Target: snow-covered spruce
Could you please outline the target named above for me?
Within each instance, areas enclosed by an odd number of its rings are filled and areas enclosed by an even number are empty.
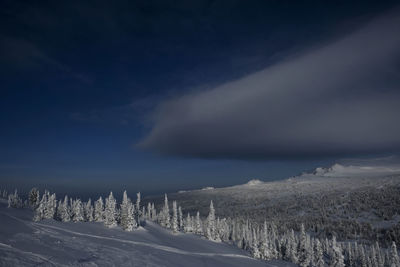
[[[112,192],[111,191],[108,198],[106,198],[104,214],[104,225],[109,228],[114,227],[117,225],[116,214],[116,201],[114,197]]]

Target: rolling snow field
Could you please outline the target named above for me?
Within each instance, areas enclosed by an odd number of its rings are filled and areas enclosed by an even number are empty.
[[[267,262],[253,259],[244,251],[228,244],[212,242],[191,234],[174,234],[149,221],[145,226],[131,232],[126,232],[118,227],[111,229],[105,227],[100,223],[63,223],[52,220],[47,220],[36,223],[32,221],[33,212],[26,208],[22,209],[7,208],[7,204],[3,199],[0,205],[0,266],[128,266],[296,266],[286,262]]]

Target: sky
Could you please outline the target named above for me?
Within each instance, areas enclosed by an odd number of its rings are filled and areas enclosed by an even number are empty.
[[[400,153],[400,126],[398,119],[400,112],[400,6],[394,1],[115,1],[38,1],[34,2],[13,0],[0,2],[0,184],[6,187],[28,188],[35,185],[58,191],[79,193],[130,190],[152,194],[212,186],[218,187],[239,184],[254,178],[266,181],[285,178],[316,167],[328,165],[342,158],[385,156]]]

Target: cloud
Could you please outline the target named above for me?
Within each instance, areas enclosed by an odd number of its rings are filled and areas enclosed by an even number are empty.
[[[0,60],[4,61],[0,69],[7,70],[16,70],[20,72],[33,72],[40,71],[46,68],[55,70],[61,73],[64,73],[71,76],[75,79],[87,84],[93,82],[90,78],[83,74],[74,72],[69,66],[51,57],[36,45],[32,42],[24,39],[0,35]]]
[[[355,32],[257,72],[206,91],[192,93],[170,99],[160,104],[154,111],[152,129],[139,146],[161,154],[188,157],[213,158],[238,158],[245,159],[314,157],[400,150],[400,76],[399,72],[400,46],[400,12],[392,12],[376,19]]]

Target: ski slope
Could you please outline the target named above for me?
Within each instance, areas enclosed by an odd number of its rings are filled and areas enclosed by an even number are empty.
[[[19,209],[7,208],[6,203],[0,202],[0,266],[148,266],[294,266],[285,262],[266,262],[253,259],[243,251],[228,244],[212,242],[191,234],[173,234],[153,223],[148,223],[137,231],[125,232],[119,228],[107,229],[100,223],[63,223],[51,220],[36,223],[31,221],[32,213],[29,209]]]

